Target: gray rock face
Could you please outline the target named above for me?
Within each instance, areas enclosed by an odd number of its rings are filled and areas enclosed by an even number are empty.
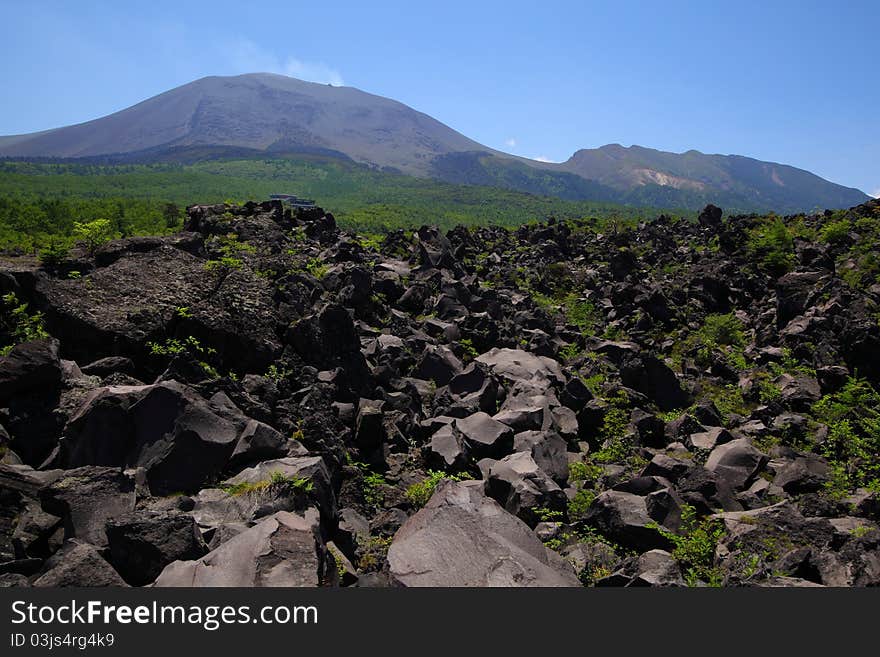
[[[480,485],[473,482],[446,482],[440,485],[428,504],[401,527],[395,536],[388,553],[391,581],[398,586],[488,586],[514,587],[529,586],[580,586],[579,582],[569,566],[556,554],[546,549],[534,533],[522,522],[484,494]]]
[[[586,521],[595,526],[604,534],[619,544],[641,551],[657,548],[662,549],[670,549],[669,541],[658,532],[654,525],[663,524],[664,514],[654,514],[658,517],[651,516],[651,495],[645,496],[614,490],[604,492],[597,497],[588,511]]]
[[[487,492],[510,512],[533,525],[537,520],[534,516],[533,510],[539,507],[562,511],[567,503],[567,498],[561,489],[546,473],[542,471],[528,452],[517,452],[491,464],[487,481]]]
[[[33,587],[125,587],[126,583],[106,560],[102,558],[97,548],[87,543],[76,541],[70,541],[46,563],[45,572],[35,579],[33,583]]]
[[[34,389],[46,390],[58,386],[62,377],[62,370],[59,355],[59,342],[53,338],[28,342],[15,346],[7,356],[0,358],[0,402],[6,401],[14,395],[23,395]]]
[[[336,501],[328,469],[322,457],[313,457],[292,457],[262,462],[225,481],[223,485],[233,485],[247,483],[253,484],[261,482],[265,483],[271,481],[273,476],[291,479],[305,479],[311,484],[312,490],[309,494],[314,498],[322,512],[328,519],[336,516]]]
[[[476,361],[489,366],[492,372],[510,381],[529,380],[538,377],[555,383],[564,384],[566,379],[558,363],[554,360],[543,356],[539,356],[522,350],[505,348],[493,348],[488,352],[477,357]]]
[[[154,514],[138,513],[109,521],[106,528],[111,562],[124,579],[131,585],[140,586],[150,583],[160,574],[163,568],[173,561],[198,559],[208,551],[192,516],[181,514]]]
[[[157,495],[196,490],[223,469],[236,448],[240,435],[239,427],[227,418],[223,412],[182,384],[169,381],[149,386],[110,387],[99,389],[89,395],[77,414],[69,421],[61,447],[62,461],[67,467],[91,465],[143,467],[152,493]]]
[[[455,420],[455,427],[461,435],[470,451],[477,456],[499,457],[512,451],[514,431],[508,426],[494,419],[486,413],[480,412],[466,418]]]
[[[309,510],[303,515],[282,511],[268,517],[250,529],[230,539],[202,558],[192,561],[176,561],[166,566],[154,583],[158,587],[312,587],[322,585],[328,576],[326,551],[320,536],[317,511]]]
[[[44,508],[48,512],[63,518],[66,538],[75,538],[99,547],[107,546],[105,524],[107,520],[132,512],[136,501],[134,480],[117,468],[92,466],[87,466],[67,471],[39,494]]]
[[[768,458],[758,450],[746,438],[741,438],[716,447],[710,454],[705,464],[706,469],[714,473],[720,479],[724,481],[734,490],[741,490],[748,486],[766,462]]]

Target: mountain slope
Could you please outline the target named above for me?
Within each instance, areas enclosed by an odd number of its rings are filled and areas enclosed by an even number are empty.
[[[747,207],[801,208],[809,198],[815,208],[845,207],[866,201],[869,197],[858,190],[841,186],[823,179],[807,171],[786,165],[762,161],[736,155],[712,155],[693,150],[678,154],[636,146],[626,148],[618,144],[610,144],[597,149],[579,150],[559,168],[625,192],[631,192],[656,186],[688,193],[692,196],[719,195],[747,200]]]
[[[628,148],[615,144],[577,152],[563,164],[539,162],[497,151],[472,140],[436,120],[401,103],[352,88],[317,84],[273,74],[262,73],[227,77],[207,77],[166,92],[112,115],[77,125],[30,134],[0,137],[0,157],[77,159],[140,162],[302,155],[315,154],[350,160],[370,167],[457,183],[484,185],[564,198],[663,207],[696,208],[711,202],[736,210],[772,210],[790,212],[830,207],[850,207],[870,198],[858,190],[837,185],[801,169],[734,155],[707,155],[694,151],[676,154],[635,146]]]
[[[323,152],[346,156],[358,162],[397,169],[404,173],[425,174],[433,157],[450,152],[488,149],[426,115],[400,103],[351,88],[316,84],[274,74],[254,74],[231,77],[207,77],[174,89],[106,117],[73,126],[0,141],[0,156],[29,157],[86,158],[104,155],[141,154],[145,160],[161,151],[187,147],[220,146],[275,152]]]

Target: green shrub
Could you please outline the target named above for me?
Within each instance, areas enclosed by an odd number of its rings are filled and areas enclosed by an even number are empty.
[[[850,223],[846,220],[839,220],[827,224],[821,229],[819,235],[822,240],[832,244],[842,243],[847,238],[850,231]]]
[[[445,479],[449,479],[453,481],[460,481],[471,478],[467,475],[451,475],[441,471],[428,470],[428,477],[420,482],[413,484],[406,490],[405,495],[408,501],[417,507],[421,508],[429,501],[439,483]]]
[[[829,429],[828,437],[821,447],[832,466],[832,480],[829,485],[830,492],[839,495],[844,495],[856,487],[880,487],[880,395],[866,380],[850,378],[840,391],[825,396],[812,407],[818,421],[827,425]]]
[[[39,261],[43,266],[51,269],[60,266],[69,257],[69,247],[64,241],[53,239],[39,253]]]
[[[94,255],[98,248],[111,240],[116,236],[111,223],[109,219],[99,219],[89,222],[74,222],[73,233],[75,239],[83,244],[89,254]]]
[[[793,237],[781,218],[773,217],[768,221],[762,223],[750,234],[749,247],[751,252],[771,275],[779,276],[791,270],[794,264],[794,256]]]
[[[21,302],[15,293],[11,292],[0,298],[0,356],[6,356],[17,345],[21,343],[48,337],[43,324],[43,316],[41,312],[32,313],[28,311],[28,304]]]
[[[567,510],[569,521],[574,522],[583,519],[596,497],[596,491],[590,488],[584,488],[577,491],[574,497],[568,503]]]
[[[720,585],[720,572],[714,565],[717,544],[724,532],[723,526],[719,521],[710,519],[698,520],[694,506],[684,504],[681,509],[681,526],[678,534],[654,523],[651,525],[673,544],[672,555],[681,566],[686,580],[692,586],[701,581],[716,586]]]
[[[741,347],[745,345],[744,326],[741,320],[733,313],[727,314],[713,314],[706,317],[703,326],[699,332],[703,342],[710,345],[719,346],[737,346]]]

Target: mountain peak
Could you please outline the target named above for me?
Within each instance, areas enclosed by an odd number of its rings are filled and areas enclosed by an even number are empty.
[[[397,101],[349,87],[310,82],[275,73],[259,72],[230,76],[211,76],[177,87],[108,116],[77,125],[37,133],[0,138],[0,157],[90,159],[135,162],[182,158],[316,155],[336,157],[380,169],[455,182],[498,186],[568,198],[678,207],[699,207],[711,202],[741,209],[807,210],[819,207],[850,207],[868,199],[862,192],[836,185],[802,170],[736,156],[705,155],[693,149],[679,155],[635,145],[607,144],[598,148],[577,150],[566,163],[535,162],[488,148],[427,115]]]

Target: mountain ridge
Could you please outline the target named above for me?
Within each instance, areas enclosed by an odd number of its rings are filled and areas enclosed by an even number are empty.
[[[695,149],[676,154],[635,145],[610,144],[594,149],[578,149],[565,163],[540,162],[487,147],[431,117],[400,102],[357,89],[308,82],[269,72],[234,76],[210,76],[179,86],[112,114],[86,122],[35,133],[0,137],[0,157],[23,159],[51,158],[84,160],[97,159],[142,162],[180,157],[219,158],[230,152],[276,157],[312,153],[348,159],[372,168],[450,182],[493,186],[564,198],[633,204],[697,208],[710,201],[740,209],[795,211],[856,205],[870,198],[863,191],[829,182],[803,169],[738,155],[705,154]]]

